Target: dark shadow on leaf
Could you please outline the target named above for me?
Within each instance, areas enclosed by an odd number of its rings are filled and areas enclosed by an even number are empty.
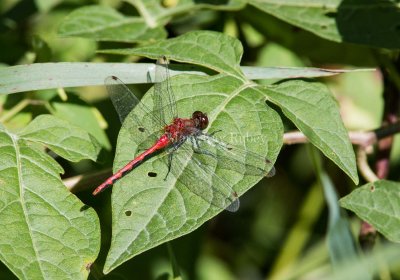
[[[197,4],[203,4],[220,5],[228,5],[230,1],[228,0],[195,0],[194,2]]]
[[[170,275],[167,273],[165,273],[161,275],[156,278],[156,280],[166,280],[171,279]]]
[[[86,210],[90,209],[90,206],[86,205],[84,205],[80,208],[80,212],[86,211]]]
[[[202,66],[189,64],[171,64],[173,63],[169,64],[168,68],[173,71],[184,71],[186,75],[187,74],[190,74],[190,72],[202,72],[208,75],[214,75],[218,73],[208,68]]]

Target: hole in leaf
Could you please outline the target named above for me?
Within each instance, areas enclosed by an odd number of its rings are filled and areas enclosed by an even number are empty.
[[[326,16],[330,18],[336,18],[337,16],[337,12],[326,12],[325,15]]]
[[[88,263],[88,265],[87,263],[85,267],[87,271],[90,271],[90,269],[93,263],[91,262]]]

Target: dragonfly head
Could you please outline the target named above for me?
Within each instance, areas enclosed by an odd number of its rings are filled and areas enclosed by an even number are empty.
[[[196,128],[201,129],[199,130],[204,130],[208,125],[208,118],[206,114],[200,111],[196,111],[192,114],[192,118],[195,123]]]

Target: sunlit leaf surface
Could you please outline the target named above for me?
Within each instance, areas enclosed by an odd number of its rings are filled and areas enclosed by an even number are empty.
[[[99,147],[93,143],[91,137],[84,131],[70,125],[66,122],[50,116],[42,115],[34,120],[26,129],[17,134],[11,133],[0,125],[0,152],[2,156],[2,162],[0,166],[0,257],[2,262],[21,279],[86,279],[90,270],[90,266],[96,258],[100,247],[100,232],[99,223],[95,211],[84,204],[65,188],[60,178],[60,174],[63,170],[54,159],[44,152],[42,144],[68,159],[76,161],[85,158],[95,158]]]

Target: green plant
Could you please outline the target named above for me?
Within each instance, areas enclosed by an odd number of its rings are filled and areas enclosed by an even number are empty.
[[[230,278],[229,271],[212,253],[221,250],[237,275],[254,260],[259,274],[272,279],[295,279],[310,273],[318,273],[325,278],[371,279],[378,271],[381,279],[388,279],[389,270],[395,278],[399,253],[390,246],[398,242],[399,183],[394,182],[398,160],[389,158],[393,136],[398,130],[399,57],[398,4],[394,1],[307,1],[300,4],[296,1],[228,1],[221,3],[186,1],[131,1],[113,3],[120,11],[105,5],[94,5],[72,9],[68,4],[51,5],[36,0],[37,11],[31,7],[26,8],[39,18],[34,27],[21,34],[33,38],[29,51],[24,54],[16,47],[2,59],[9,64],[34,63],[0,68],[0,89],[3,105],[0,114],[0,151],[2,162],[0,169],[0,259],[17,277],[25,279],[77,279],[100,276],[129,278],[129,273],[141,271],[141,278],[159,277],[168,270],[158,260],[163,253],[150,249],[194,231],[222,211],[200,199],[174,181],[157,178],[157,188],[150,188],[147,173],[155,167],[164,172],[156,157],[146,162],[114,186],[111,198],[112,218],[112,233],[110,241],[110,216],[109,192],[95,199],[89,193],[105,177],[98,165],[111,166],[112,145],[109,140],[116,137],[118,122],[105,96],[89,97],[88,86],[102,85],[105,77],[114,74],[127,83],[147,83],[153,64],[131,63],[143,57],[154,59],[165,54],[173,63],[171,80],[180,114],[188,117],[195,109],[207,112],[210,118],[210,131],[223,130],[223,136],[235,134],[248,141],[247,148],[268,157],[276,166],[278,173],[275,178],[262,180],[257,187],[253,188],[262,178],[252,179],[245,175],[233,178],[219,169],[215,171],[230,180],[238,194],[244,195],[245,204],[237,214],[220,218],[243,226],[223,226],[219,229],[233,239],[225,244],[214,237],[202,243],[197,231],[168,245],[173,279],[183,277],[208,279],[223,272]],[[373,74],[371,69],[333,70],[305,66],[321,66],[333,64],[379,67],[383,76],[383,122],[379,121],[379,104],[363,95],[363,85]],[[139,148],[130,135],[129,118],[119,133],[115,153],[114,172],[133,157]],[[21,29],[25,25],[11,12],[24,10],[22,0],[7,12],[8,6],[1,7],[6,18],[14,20]],[[368,168],[366,153],[376,142],[376,177]],[[363,221],[359,232],[360,244],[354,240],[357,218],[349,219],[341,207],[354,211]],[[4,21],[3,26],[7,31],[0,40],[12,46],[13,26]],[[328,224],[314,225],[326,200],[328,214],[320,218]],[[59,39],[53,39],[46,28],[56,22]],[[287,65],[297,67],[240,67],[244,63],[275,66]],[[340,107],[329,89],[344,92],[354,89],[349,95],[337,94]],[[369,252],[377,233],[374,228],[385,237]],[[282,144],[309,143],[282,151]],[[92,62],[47,63],[58,60],[87,60]],[[350,77],[347,88],[345,78],[326,79],[341,73]],[[150,107],[152,89],[141,100]],[[357,165],[364,176],[361,186],[352,191],[359,183]],[[389,176],[389,163],[393,164],[393,181],[383,180]],[[268,197],[263,184],[273,184],[266,188],[279,198]],[[349,133],[348,129],[366,129],[370,132]],[[76,90],[79,94],[63,90],[70,87],[85,87]],[[130,63],[103,63],[121,58]],[[59,176],[64,170],[69,180],[62,182]],[[327,249],[317,236],[326,235]],[[351,144],[357,145],[358,164]],[[33,91],[22,96],[12,93]],[[234,245],[235,237],[245,240]],[[87,40],[70,39],[66,37],[83,37]],[[258,137],[267,141],[249,142]],[[274,234],[272,224],[280,228]],[[360,123],[360,115],[368,119]]]

